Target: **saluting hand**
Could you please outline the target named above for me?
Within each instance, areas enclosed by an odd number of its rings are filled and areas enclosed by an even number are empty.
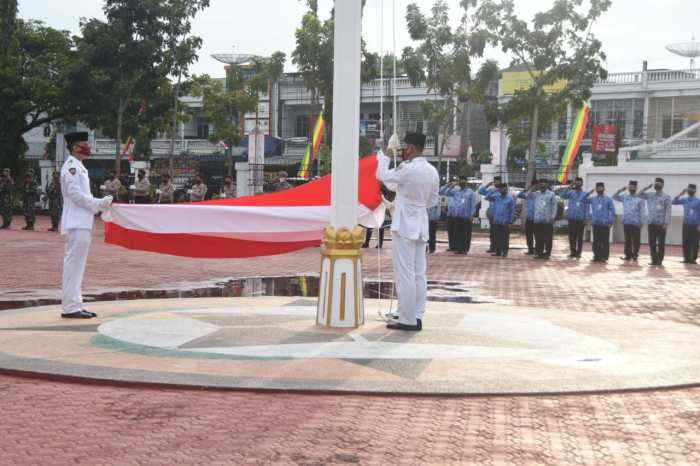
[[[653,184],[650,184],[644,188],[643,191],[646,191],[652,188],[653,186]]]
[[[678,197],[680,197],[686,194],[687,192],[687,187],[685,190],[684,188]]]
[[[595,191],[595,189],[591,189],[588,193],[588,195],[590,195],[594,193]]]

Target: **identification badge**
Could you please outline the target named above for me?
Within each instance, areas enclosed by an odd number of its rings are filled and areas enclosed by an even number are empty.
[[[598,205],[598,210],[603,210],[603,205],[601,204]]]
[[[75,175],[76,174],[76,170],[75,168],[71,168],[70,167],[69,172],[71,175]]]

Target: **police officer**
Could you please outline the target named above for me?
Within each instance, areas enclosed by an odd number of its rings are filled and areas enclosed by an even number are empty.
[[[135,204],[150,204],[150,182],[148,178],[144,169],[139,169],[138,171],[137,178],[134,183],[134,200]]]
[[[190,191],[190,202],[199,202],[204,200],[206,196],[208,188],[204,181],[202,176],[198,175],[195,180],[195,184],[192,187]]]
[[[112,170],[108,172],[107,178],[103,184],[103,194],[106,196],[112,196],[112,197],[116,203],[119,199],[119,195],[122,184],[120,180],[116,176],[116,171]]]
[[[91,240],[91,233],[95,214],[108,209],[114,199],[109,195],[101,199],[95,198],[91,195],[88,173],[82,161],[91,155],[91,150],[86,132],[77,132],[64,135],[71,155],[64,164],[61,171],[61,188],[64,204],[61,220],[61,234],[66,237],[66,243],[64,255],[62,293],[62,318],[90,319],[97,315],[83,309],[83,301],[81,293],[82,282]]]
[[[606,263],[609,258],[609,241],[610,229],[615,221],[615,210],[613,200],[604,194],[605,190],[605,186],[603,182],[598,182],[595,189],[596,195],[591,197],[589,202],[590,214],[593,230],[593,251],[594,257],[591,262]],[[589,196],[594,192],[589,191]]]
[[[548,260],[551,255],[553,244],[553,225],[557,215],[558,207],[556,196],[549,188],[549,181],[543,178],[538,181],[537,191],[531,191],[528,195],[528,203],[533,202],[535,210],[534,214],[535,244],[536,253],[534,259]]]
[[[395,169],[389,169],[392,160],[379,151],[378,158],[377,178],[396,194],[391,228],[393,245],[392,252],[398,300],[399,315],[398,322],[389,323],[386,328],[399,330],[418,331],[422,330],[422,320],[426,305],[427,295],[427,281],[426,244],[429,239],[429,229],[428,208],[439,203],[439,176],[437,171],[422,155],[425,146],[426,136],[420,133],[409,133],[404,137],[405,148],[401,153],[404,162]]]
[[[47,231],[57,231],[58,229],[63,207],[63,199],[61,191],[60,179],[60,175],[58,172],[54,172],[51,181],[47,187],[46,192],[46,197],[49,202],[49,212],[51,220],[51,228]]]
[[[624,255],[621,259],[627,261],[634,261],[638,260],[640,247],[641,229],[644,222],[644,216],[645,202],[643,198],[637,194],[638,182],[634,180],[630,180],[628,187],[620,188],[613,196],[613,200],[623,204],[623,224],[625,239],[625,244]],[[630,193],[627,195],[621,195],[626,189]]]
[[[567,216],[569,235],[570,254],[569,259],[581,259],[583,244],[583,237],[585,226],[585,222],[588,210],[589,193],[582,191],[583,179],[578,176],[574,182],[573,186],[564,190],[559,197],[568,201],[567,212]]]
[[[442,216],[442,206],[439,201],[435,206],[433,206],[428,209],[429,227],[428,254],[432,254],[436,252],[437,235],[437,231],[438,223]]]
[[[445,194],[453,204],[453,209],[452,213],[454,220],[454,246],[457,254],[462,254],[466,255],[470,250],[472,235],[472,219],[475,213],[476,199],[474,191],[469,188],[465,179],[461,179],[458,184],[458,189],[445,190]]]
[[[648,212],[648,222],[649,242],[652,262],[648,265],[657,266],[662,266],[665,254],[665,245],[667,228],[671,221],[672,203],[671,197],[663,192],[664,184],[663,178],[656,178],[654,185],[649,185],[642,190],[641,195],[646,201]],[[654,186],[655,193],[645,193]]]
[[[684,211],[683,232],[682,236],[684,259],[683,263],[690,264],[697,264],[700,233],[699,235],[700,221],[700,200],[696,196],[696,184],[689,184],[687,189],[683,190],[673,201],[673,205],[684,205]],[[681,198],[687,193],[687,197]]]
[[[174,202],[174,186],[172,182],[169,174],[165,174],[162,178],[162,180],[158,190],[158,202],[162,204],[170,204]]]
[[[537,183],[534,179],[530,186],[529,190],[523,190],[518,195],[518,199],[524,200],[526,204],[526,209],[524,227],[528,251],[524,254],[535,256],[535,231],[534,226],[535,202],[529,201],[527,199],[530,192],[536,188]]]
[[[4,168],[2,175],[0,178],[0,214],[2,217],[3,222],[0,229],[9,229],[12,222],[13,208],[13,196],[15,189],[15,184],[11,176],[11,170],[8,168]]]
[[[40,199],[40,194],[38,185],[34,180],[34,170],[28,170],[25,176],[22,195],[23,205],[23,212],[26,224],[22,229],[24,230],[33,231],[36,218],[36,204]]]
[[[221,198],[236,198],[236,187],[231,176],[226,176],[224,179],[224,183],[221,188],[220,195]]]
[[[513,198],[509,193],[507,183],[501,183],[497,184],[494,189],[489,189],[494,183],[492,182],[487,185],[480,188],[479,192],[490,203],[492,218],[492,228],[494,232],[494,249],[493,256],[507,257],[509,249],[510,226],[513,222],[515,217],[515,202]]]

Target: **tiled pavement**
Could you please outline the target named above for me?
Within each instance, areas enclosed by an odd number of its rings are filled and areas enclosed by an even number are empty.
[[[438,465],[467,464],[692,465],[700,464],[700,388],[649,392],[551,397],[412,398],[206,392],[82,385],[0,376],[0,465],[260,464],[299,465],[354,464],[427,464]],[[473,254],[465,258],[440,253],[430,258],[430,279],[477,281],[487,294],[525,306],[621,314],[700,325],[700,270],[679,264],[679,247],[669,248],[665,268],[648,268],[644,259],[637,265],[621,264],[617,247],[608,266],[564,260],[564,241],[557,241],[556,260],[546,263],[531,260],[515,249],[507,260],[485,256],[485,238],[477,236]],[[240,261],[199,261],[132,252],[102,244],[97,231],[88,268],[87,288],[140,287],[232,277],[317,273],[319,261],[316,250],[279,257]],[[54,233],[18,231],[19,220],[12,231],[0,231],[0,252],[5,271],[0,276],[0,294],[19,296],[36,289],[55,290],[60,280],[61,241]],[[371,249],[365,258],[366,276],[377,276],[377,255]],[[383,279],[390,277],[389,250],[382,254]],[[47,224],[40,219],[39,230]]]

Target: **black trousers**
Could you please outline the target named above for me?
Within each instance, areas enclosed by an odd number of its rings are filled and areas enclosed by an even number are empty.
[[[699,248],[700,236],[697,225],[689,225],[683,224],[683,235],[682,235],[684,259],[687,262],[697,262]]]
[[[582,250],[583,244],[583,239],[585,224],[584,220],[568,220],[569,237],[570,251],[571,256],[576,257],[581,257]]]
[[[553,224],[547,223],[534,223],[535,237],[535,251],[538,256],[545,257],[549,257],[552,251],[553,235]]]
[[[639,256],[640,245],[641,231],[641,226],[637,225],[629,225],[625,224],[624,227],[625,242],[624,253],[626,259],[637,259]]]
[[[530,219],[526,219],[525,226],[525,233],[528,252],[534,254],[535,250],[535,234],[534,221]]]
[[[150,199],[149,196],[135,196],[134,199],[134,203],[137,204],[148,204],[150,203]]]
[[[429,235],[428,248],[430,253],[435,252],[436,248],[436,240],[437,226],[438,222],[436,221],[431,220],[430,222],[429,220]]]
[[[610,241],[609,243],[610,226],[604,225],[593,225],[593,248],[594,260],[608,261],[609,257]]]
[[[464,253],[468,253],[470,250],[472,235],[472,225],[471,218],[454,218],[455,229],[454,233],[455,241],[455,249],[459,252]]]
[[[365,242],[363,245],[364,249],[365,248],[369,247],[369,244],[373,234],[373,229],[367,229],[366,231],[366,235]],[[379,231],[379,245],[378,243],[379,248],[382,248],[384,240],[384,228],[380,228]]]
[[[491,229],[494,232],[495,240],[494,254],[506,257],[508,253],[509,248],[510,225],[493,224]]]
[[[496,245],[496,228],[494,228],[493,217],[488,217],[490,226],[489,229],[489,241],[490,239],[489,251],[495,251]]]
[[[663,225],[650,225],[648,227],[649,237],[649,241],[652,263],[662,264],[665,256],[665,252],[666,230]]]
[[[447,220],[447,224],[448,246],[448,250],[456,250],[455,237],[455,218],[448,215]]]

